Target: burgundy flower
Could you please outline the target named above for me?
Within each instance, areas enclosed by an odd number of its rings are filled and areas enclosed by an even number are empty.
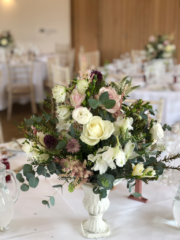
[[[70,139],[72,140],[68,141],[66,148],[67,148],[67,152],[74,153],[79,151],[80,150],[80,146],[79,142],[75,139]]]
[[[56,138],[54,136],[50,135],[46,135],[44,138],[44,142],[46,147],[49,149],[54,149],[56,146],[58,142]]]
[[[92,70],[91,73],[90,77],[94,76],[93,77],[93,79],[95,79],[95,75],[96,75],[97,81],[97,83],[101,83],[103,79],[103,77],[102,73],[96,70]]]

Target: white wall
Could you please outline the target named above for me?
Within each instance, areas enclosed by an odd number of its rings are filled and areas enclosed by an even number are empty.
[[[0,33],[4,30],[10,30],[16,42],[26,45],[32,43],[39,47],[42,52],[53,52],[55,48],[55,43],[70,44],[71,42],[70,7],[70,0],[0,0]],[[50,32],[40,33],[39,30],[41,28],[52,31],[50,34]]]

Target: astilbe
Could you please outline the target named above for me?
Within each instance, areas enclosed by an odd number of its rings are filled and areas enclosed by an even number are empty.
[[[75,188],[78,188],[85,183],[89,181],[89,177],[93,175],[94,174],[90,171],[86,169],[86,165],[87,161],[85,159],[83,163],[77,159],[72,159],[72,156],[70,156],[65,159],[61,159],[60,162],[63,168],[62,171],[65,173],[61,175],[62,179],[64,177],[72,178],[76,178],[75,179],[73,183],[73,184]]]

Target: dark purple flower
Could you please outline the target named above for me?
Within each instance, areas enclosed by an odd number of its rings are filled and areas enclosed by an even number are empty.
[[[97,81],[97,83],[101,83],[103,79],[103,77],[102,73],[96,70],[92,70],[91,73],[90,77],[94,76],[93,77],[93,79],[95,79],[95,75],[96,75]]]
[[[50,135],[46,135],[44,138],[44,142],[46,147],[49,149],[54,149],[56,146],[58,142],[56,138],[54,136]]]

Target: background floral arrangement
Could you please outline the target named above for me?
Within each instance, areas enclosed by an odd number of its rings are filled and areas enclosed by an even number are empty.
[[[12,43],[13,45],[13,39],[11,33],[9,31],[5,31],[1,33],[0,36],[0,47],[7,47],[11,45]]]
[[[163,35],[153,36],[153,35],[149,37],[149,39],[148,43],[145,47],[147,59],[161,59],[172,58],[175,53],[176,49],[176,47],[173,43],[173,41],[174,39],[172,35]]]
[[[164,170],[169,168],[166,163],[180,156],[179,155],[169,158],[165,158],[161,160],[157,160],[164,148],[163,146],[158,146],[157,141],[163,137],[165,128],[170,129],[166,124],[163,128],[149,115],[154,115],[153,108],[148,102],[144,103],[143,100],[139,100],[129,106],[124,103],[129,93],[137,87],[132,87],[128,77],[124,78],[118,84],[114,83],[106,84],[101,73],[97,71],[81,73],[79,77],[71,82],[68,88],[61,86],[55,86],[52,91],[53,95],[53,99],[48,99],[44,102],[46,107],[52,108],[53,113],[48,114],[44,111],[42,116],[33,115],[30,119],[25,119],[20,127],[24,130],[27,139],[23,145],[23,149],[29,156],[30,164],[26,164],[23,169],[23,174],[17,173],[17,179],[22,183],[21,190],[25,191],[38,186],[40,174],[47,178],[56,173],[58,180],[64,180],[64,184],[58,184],[52,187],[60,189],[65,183],[69,183],[69,191],[72,192],[81,185],[89,182],[94,184],[94,193],[99,195],[101,199],[107,197],[107,191],[113,188],[114,180],[122,178],[128,181],[127,186],[131,192],[131,188],[135,185],[135,179],[140,179],[146,183],[151,180],[157,180]],[[48,200],[44,200],[41,202],[49,207],[55,204],[54,196],[50,196]],[[133,193],[138,197],[138,193]]]

